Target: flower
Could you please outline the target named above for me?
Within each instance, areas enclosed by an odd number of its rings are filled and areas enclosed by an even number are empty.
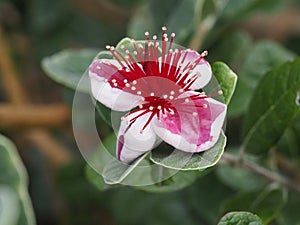
[[[162,41],[158,41],[156,36],[151,40],[148,32],[144,33],[147,39],[144,43],[131,40],[131,52],[123,45],[118,51],[115,47],[107,46],[114,59],[97,59],[92,62],[89,68],[89,74],[91,82],[92,95],[100,102],[113,110],[120,111],[131,111],[123,116],[118,133],[116,155],[121,162],[129,163],[144,153],[153,149],[157,143],[158,137],[167,143],[180,150],[193,153],[201,152],[210,149],[218,140],[224,121],[226,113],[226,105],[201,92],[194,91],[204,87],[211,80],[212,74],[210,65],[204,58],[207,54],[207,50],[200,54],[193,50],[172,49],[175,34],[172,33],[169,42],[166,27],[162,27]],[[220,90],[217,94],[222,94]]]

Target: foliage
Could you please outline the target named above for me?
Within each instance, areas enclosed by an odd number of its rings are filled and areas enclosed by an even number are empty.
[[[0,170],[6,173],[0,173],[0,204],[1,208],[0,213],[0,220],[1,224],[6,225],[35,225],[35,220],[31,203],[27,189],[28,183],[28,177],[25,169],[23,164],[13,143],[7,138],[0,134]]]

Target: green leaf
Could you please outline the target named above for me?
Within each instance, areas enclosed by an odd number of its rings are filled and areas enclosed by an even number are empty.
[[[0,224],[11,225],[16,225],[18,221],[20,214],[20,209],[18,197],[16,192],[11,188],[7,186],[1,184],[0,187],[0,204],[1,208],[0,215]]]
[[[236,75],[225,63],[220,62],[216,62],[212,64],[212,71],[214,75],[218,81],[219,84],[223,93],[224,98],[224,102],[228,105],[232,96],[234,92],[237,80],[237,76]]]
[[[219,222],[218,225],[264,225],[260,218],[256,215],[253,214],[249,212],[230,212],[223,216]]]
[[[190,34],[197,25],[195,18],[196,15],[195,12],[196,5],[198,1],[192,0],[181,0],[176,6],[176,7],[168,19],[166,23],[166,25],[171,32],[175,32],[176,34],[176,41],[180,43]]]
[[[104,181],[103,177],[93,169],[89,166],[87,165],[85,168],[85,173],[86,177],[90,183],[92,183],[98,190],[102,191],[106,189],[108,187]]]
[[[202,218],[206,220],[206,222],[200,224],[216,224],[219,218],[223,215],[220,209],[222,205],[226,200],[230,199],[234,192],[217,179],[215,175],[213,170],[207,170],[211,172],[197,180],[196,184],[195,184],[188,189],[186,200],[192,207]]]
[[[138,159],[133,163],[129,165],[120,162],[113,156],[115,153],[116,138],[115,133],[105,138],[103,144],[92,158],[93,159],[92,164],[93,170],[89,165],[86,169],[86,176],[89,181],[100,190],[104,190],[110,186],[107,185],[127,184],[135,186],[140,186],[139,189],[150,192],[166,192],[179,190],[193,183],[200,174],[197,170],[190,173],[169,169],[159,165],[151,164],[148,160],[144,159],[147,156],[145,155]],[[95,168],[98,172],[94,171]]]
[[[154,24],[154,19],[149,9],[149,5],[145,4],[138,8],[135,13],[131,18],[127,27],[127,35],[137,40],[144,40],[145,38],[144,32],[147,31],[151,33],[156,33],[157,31]]]
[[[252,212],[256,214],[261,218],[263,222],[267,224],[276,217],[284,205],[287,199],[287,195],[286,191],[280,189],[274,188],[268,188],[263,191],[255,192],[250,192],[238,194],[234,197],[227,201],[224,205],[223,212],[237,211],[248,211]]]
[[[230,30],[230,31],[220,36],[217,42],[209,49],[209,53],[208,57],[209,61],[220,61],[224,62],[236,70],[237,70],[244,59],[249,54],[252,44],[251,38],[250,38],[249,34],[248,34],[244,32],[234,31]]]
[[[280,223],[277,224],[284,225],[289,225],[291,224],[300,225],[299,209],[300,201],[300,197],[298,192],[289,192],[288,199],[288,200],[281,212],[281,216]]]
[[[105,183],[110,184],[118,184],[124,181],[130,174],[131,176],[132,177],[137,176],[132,172],[136,172],[133,170],[142,162],[146,155],[145,153],[144,155],[135,160],[132,164],[129,165],[127,164],[122,163],[116,159],[114,159],[106,164],[106,165],[103,171],[102,175],[104,179]]]
[[[217,169],[217,174],[220,179],[225,184],[234,189],[242,191],[254,191],[263,189],[268,183],[267,180],[264,179],[260,176],[249,171],[249,170],[239,167],[234,167],[226,165],[220,165]]]
[[[207,168],[215,165],[220,159],[223,153],[226,143],[226,136],[221,132],[219,139],[215,145],[210,149],[202,153],[188,153],[181,151],[177,150],[171,151],[162,150],[158,149],[151,152],[150,159],[155,163],[171,169],[182,170],[203,170]]]
[[[274,69],[268,73],[266,75],[259,84],[255,92],[250,104],[249,110],[246,116],[245,122],[243,147],[249,151],[257,153],[267,152],[269,148],[277,142],[284,132],[286,128],[290,125],[296,116],[300,109],[299,105],[296,102],[297,94],[300,89],[300,59],[298,59],[293,62],[289,62],[279,67]]]
[[[45,58],[42,61],[42,67],[48,76],[57,82],[63,85],[75,90],[82,76],[83,76],[89,65],[99,51],[95,49],[84,49],[80,50],[68,49],[69,50],[64,50],[53,55]],[[89,92],[89,84],[85,85],[80,85],[80,91]]]
[[[155,25],[157,30],[155,30],[155,32],[159,32],[162,26],[166,25],[165,23],[168,19],[174,12],[180,3],[180,0],[169,0],[168,2],[166,1],[154,0],[150,0],[149,9],[147,9],[151,12],[153,19]]]
[[[35,225],[35,220],[31,203],[27,189],[28,183],[28,177],[24,166],[17,152],[16,148],[12,142],[4,136],[0,135],[0,209],[0,222],[6,221],[10,225]],[[10,211],[12,210],[11,205],[15,211]]]
[[[239,76],[235,93],[234,94],[229,108],[231,108],[230,113],[233,116],[238,116],[246,112],[247,108],[249,107],[249,103],[254,92],[257,86],[264,74],[274,67],[279,65],[294,58],[294,54],[287,50],[282,47],[274,42],[268,41],[261,41],[255,45],[244,62],[241,66],[238,72]]]
[[[162,26],[167,26],[168,30],[176,33],[176,43],[183,43],[187,38],[194,31],[194,27],[200,22],[198,13],[200,11],[198,5],[202,6],[204,4],[199,4],[199,2],[203,2],[203,0],[173,0],[165,1],[155,0],[151,0],[148,4],[144,5],[138,9],[132,18],[129,24],[128,32],[128,36],[137,38],[143,40],[145,39],[144,32],[148,31],[152,34],[160,34]]]
[[[151,185],[141,186],[137,187],[137,189],[146,191],[150,192],[161,193],[175,191],[177,191],[186,187],[190,185],[195,182],[196,179],[200,176],[204,175],[204,173],[199,173],[199,171],[179,171],[173,176],[172,176],[168,179],[164,180],[161,182]],[[168,171],[170,169],[161,166],[161,169],[164,170]]]

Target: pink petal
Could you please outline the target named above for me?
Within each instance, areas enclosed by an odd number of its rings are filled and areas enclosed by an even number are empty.
[[[132,94],[124,90],[125,88],[121,89],[117,87],[113,87],[108,81],[112,75],[118,75],[118,64],[116,60],[101,59],[99,60],[95,60],[91,65],[89,69],[89,74],[91,82],[91,88],[93,96],[100,102],[113,110],[120,111],[127,111],[135,107],[140,104],[144,99],[140,96]]]
[[[191,100],[188,102],[175,105],[176,111],[174,115],[168,113],[166,118],[160,117],[161,123],[155,121],[152,125],[155,132],[160,138],[177,149],[188,152],[199,152],[204,151],[212,147],[217,141],[223,125],[226,113],[226,105],[211,98]],[[194,95],[197,92],[187,92],[182,97]],[[197,107],[202,105],[207,105],[207,107]]]
[[[129,163],[144,153],[150,151],[154,147],[156,140],[156,135],[153,131],[151,126],[147,126],[142,133],[140,132],[143,126],[144,126],[150,115],[150,113],[144,115],[139,117],[133,123],[129,123],[131,119],[139,115],[142,112],[136,112],[126,117],[122,121],[119,129],[117,147],[117,156],[122,162]]]

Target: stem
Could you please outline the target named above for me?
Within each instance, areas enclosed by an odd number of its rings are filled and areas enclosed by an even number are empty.
[[[203,42],[204,37],[205,37],[210,30],[214,24],[216,20],[217,19],[213,17],[209,17],[207,18],[201,22],[196,31],[195,34],[192,39],[189,45],[189,48],[196,50],[196,51],[199,50]]]
[[[262,176],[271,181],[276,182],[293,190],[300,192],[300,183],[296,182],[285,177],[275,172],[271,171],[253,163],[249,162],[245,160],[241,160],[240,157],[225,152],[222,157],[223,162],[227,164],[233,164],[247,169],[257,174]]]

